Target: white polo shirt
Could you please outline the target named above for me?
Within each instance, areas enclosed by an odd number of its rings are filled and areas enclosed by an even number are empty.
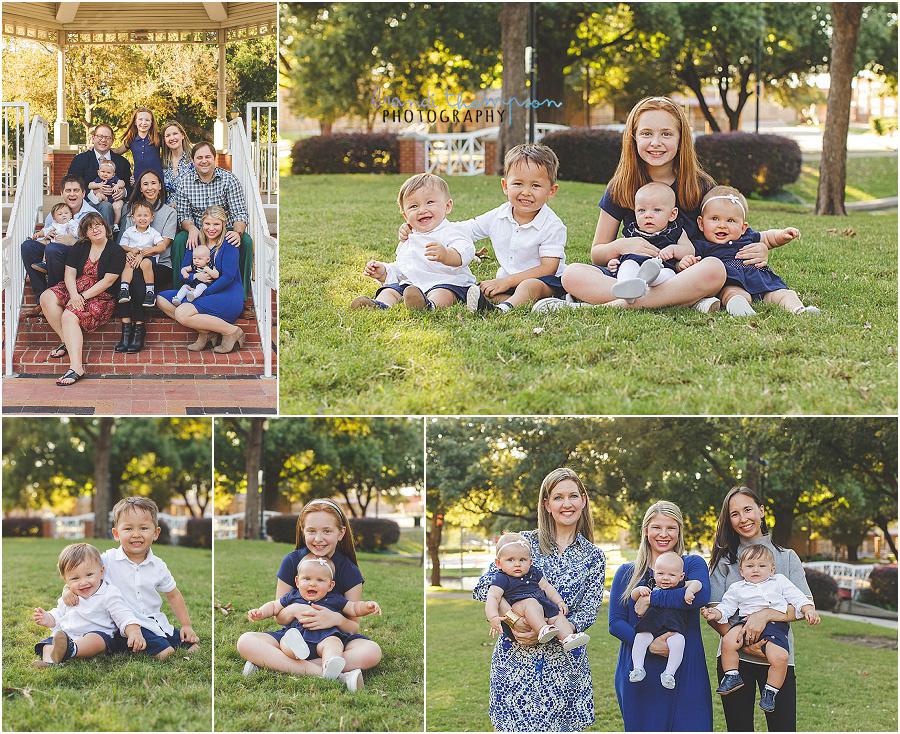
[[[797,619],[803,616],[800,610],[802,606],[813,603],[783,574],[774,574],[766,580],[757,584],[742,580],[731,584],[716,607],[721,613],[720,621],[728,620],[737,610],[741,619],[763,609],[772,609],[784,613],[789,604],[795,607]]]
[[[123,247],[130,247],[138,249],[146,249],[154,246],[164,239],[160,233],[152,227],[148,227],[144,232],[140,232],[136,226],[131,226],[124,231],[119,243]]]
[[[386,263],[387,275],[384,284],[412,284],[425,291],[438,284],[448,284],[466,287],[475,284],[475,279],[468,266],[475,254],[473,242],[458,225],[445,220],[428,233],[412,232],[406,241],[398,244],[394,262]],[[425,246],[435,242],[457,251],[461,258],[461,266],[450,266],[427,259],[424,254]]]
[[[176,583],[165,563],[153,554],[152,549],[148,549],[146,558],[139,564],[130,560],[120,547],[105,551],[101,555],[107,578],[120,589],[125,600],[137,616],[142,626],[160,635],[171,635],[174,629],[161,609],[162,599],[160,594],[170,592],[176,588]]]
[[[506,202],[497,208],[470,220],[458,223],[473,242],[489,236],[499,266],[496,277],[502,277],[527,270],[540,265],[542,257],[560,258],[556,274],[561,275],[565,267],[565,256],[564,249],[567,237],[567,228],[547,204],[543,206],[532,221],[526,224],[515,222],[511,203]]]
[[[125,600],[120,590],[104,578],[97,590],[88,598],[79,598],[76,606],[68,607],[59,599],[56,608],[49,612],[56,622],[54,629],[59,629],[74,637],[79,637],[89,632],[100,631],[112,635],[118,629],[124,634],[125,627],[130,624],[141,624]]]

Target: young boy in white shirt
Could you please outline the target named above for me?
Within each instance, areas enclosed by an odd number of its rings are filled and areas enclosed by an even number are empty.
[[[468,289],[466,301],[470,312],[490,311],[504,313],[515,307],[550,297],[564,298],[565,294],[560,280],[565,264],[566,227],[546,203],[557,191],[558,157],[549,147],[538,144],[521,144],[509,150],[504,159],[504,176],[501,180],[501,186],[508,201],[495,209],[468,221],[459,223],[473,241],[489,237],[499,265],[495,278],[483,281]]]
[[[39,607],[33,610],[33,619],[36,624],[53,629],[53,634],[35,645],[35,652],[41,659],[32,662],[33,667],[44,668],[60,664],[73,657],[86,658],[114,650],[114,635],[120,630],[127,639],[126,646],[137,652],[145,647],[139,621],[117,588],[104,579],[104,570],[99,551],[88,543],[76,543],[63,548],[58,559],[58,570],[65,583],[65,590],[79,601],[77,605],[67,604],[62,597],[54,610],[46,611]]]
[[[701,611],[706,620],[727,620],[736,613],[740,617],[723,637],[721,647],[721,662],[724,674],[716,693],[726,695],[742,687],[744,682],[738,671],[740,649],[744,646],[744,625],[748,616],[763,609],[772,609],[785,613],[789,604],[796,609],[797,619],[804,617],[811,626],[821,621],[812,601],[784,575],[774,573],[774,558],[772,552],[762,544],[755,544],[746,548],[739,557],[739,569],[743,580],[731,584],[717,607],[704,607]],[[775,697],[785,680],[789,658],[788,622],[767,622],[760,639],[767,641],[761,648],[770,666],[758,706],[764,711],[770,712],[775,710]]]
[[[351,308],[387,309],[403,301],[408,309],[431,311],[465,301],[467,288],[476,282],[468,266],[475,254],[473,242],[459,226],[445,220],[453,204],[446,182],[438,176],[428,173],[415,175],[404,182],[398,194],[398,204],[405,221],[404,229],[409,236],[398,243],[394,263],[369,260],[363,273],[383,283],[373,298],[360,296],[351,301]]]
[[[183,597],[165,563],[152,553],[151,544],[159,537],[158,510],[152,499],[141,497],[127,497],[119,501],[113,508],[113,538],[120,543],[120,548],[106,550],[101,557],[108,580],[117,586],[139,621],[142,635],[146,642],[144,652],[161,661],[170,656],[176,648],[187,648],[187,652],[196,652],[198,639],[192,628],[190,618]],[[181,627],[180,631],[171,625],[162,611],[160,593],[165,596]],[[120,651],[126,647],[118,637],[115,648]]]

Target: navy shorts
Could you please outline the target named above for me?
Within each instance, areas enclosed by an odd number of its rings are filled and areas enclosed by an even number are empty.
[[[561,283],[561,277],[557,275],[550,275],[546,276],[541,276],[536,279],[548,286],[551,289],[552,297],[559,298],[565,298],[566,293]],[[504,292],[504,295],[511,295],[516,291],[513,287]]]
[[[146,647],[142,650],[137,652],[144,654],[151,655],[156,655],[168,648],[190,647],[193,643],[184,642],[180,638],[180,630],[176,627],[172,634],[167,636],[161,636],[141,626],[140,631],[146,642]],[[127,638],[118,633],[114,636],[113,645],[113,652],[132,652],[127,646]]]
[[[616,277],[609,271],[607,267],[598,265],[592,264],[592,266],[598,269],[605,275],[612,278]]]
[[[465,302],[468,286],[462,286],[450,284],[438,284],[428,289],[425,293],[426,297],[435,289],[445,289],[451,291],[456,297],[457,301]],[[401,295],[404,293],[405,289],[412,284],[399,284],[393,283],[379,287],[375,295],[376,298],[383,290],[391,290],[396,292]]]
[[[114,652],[114,637],[105,632],[93,630],[80,636],[83,637],[87,634],[93,634],[98,635],[103,638],[106,646],[106,652],[109,653]],[[35,644],[34,649],[35,653],[38,657],[42,657],[42,651],[44,646],[52,643],[52,637],[49,637]]]
[[[771,642],[789,651],[788,634],[789,630],[789,626],[787,622],[770,622],[766,624],[761,637],[766,643]],[[747,620],[740,620],[733,624],[731,628],[744,625]],[[760,650],[765,651],[765,645],[763,645]]]

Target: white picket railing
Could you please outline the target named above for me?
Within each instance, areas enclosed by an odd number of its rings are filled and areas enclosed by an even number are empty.
[[[246,518],[244,513],[224,515],[216,514],[213,519],[214,537],[217,540],[221,540],[238,539],[238,521]],[[264,524],[270,517],[282,514],[276,511],[264,511],[263,514]]]
[[[266,205],[271,205],[277,203],[278,187],[278,128],[277,119],[278,104],[269,102],[252,102],[247,104],[245,125],[254,167],[260,187],[260,193]]]
[[[232,156],[232,172],[238,177],[247,199],[248,215],[247,232],[253,241],[253,252],[254,266],[251,286],[264,357],[264,377],[273,377],[272,332],[272,295],[278,288],[278,260],[277,241],[270,235],[254,169],[252,155],[242,119],[238,118],[229,122],[227,126],[227,144]]]
[[[25,143],[29,128],[29,106],[27,102],[19,103],[9,103],[5,102],[0,105],[0,204],[6,206],[11,204],[16,191],[18,177],[24,161]]]
[[[493,126],[465,133],[432,133],[426,135],[426,172],[441,175],[485,175],[484,149],[484,142],[488,139],[497,139],[499,135],[499,127]],[[535,128],[535,141],[539,142],[548,132],[564,129],[568,126],[546,123],[536,123]]]
[[[855,565],[833,561],[804,562],[804,567],[832,576],[838,584],[839,588],[850,590],[852,599],[856,599],[861,591],[869,587],[868,579],[873,568],[873,564]]]
[[[4,307],[4,376],[11,376],[13,372],[13,357],[24,289],[25,275],[20,246],[22,242],[31,237],[40,218],[43,204],[43,153],[47,143],[48,123],[39,116],[32,120],[16,182],[16,192],[5,236],[2,241],[2,280]]]

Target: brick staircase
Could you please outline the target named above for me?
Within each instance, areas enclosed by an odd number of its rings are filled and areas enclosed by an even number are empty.
[[[146,333],[144,350],[136,354],[116,353],[113,349],[120,339],[121,322],[114,318],[93,333],[85,335],[83,359],[86,369],[93,376],[126,375],[138,377],[143,376],[237,377],[262,376],[264,367],[264,358],[256,318],[236,320],[246,334],[245,344],[226,354],[214,353],[210,347],[201,352],[192,352],[185,348],[196,339],[197,332],[179,324],[154,307],[146,310]],[[61,341],[43,316],[25,317],[36,305],[31,289],[26,285],[13,360],[13,371],[20,375],[61,374],[67,364],[66,360],[49,359],[49,354]],[[273,341],[277,328],[273,317]]]

